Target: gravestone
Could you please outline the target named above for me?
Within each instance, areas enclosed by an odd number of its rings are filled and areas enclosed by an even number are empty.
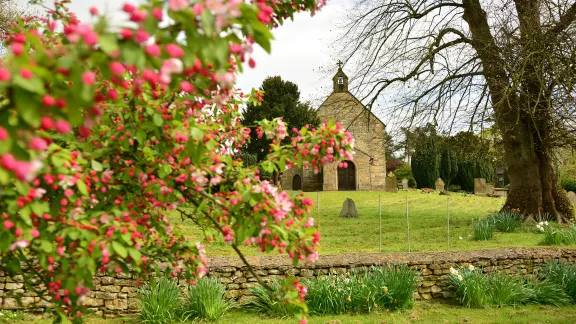
[[[438,178],[435,183],[435,190],[438,191],[443,192],[445,187],[445,185],[444,181],[440,178]]]
[[[567,194],[567,195],[569,199],[573,205],[575,208],[576,206],[576,193],[575,193],[571,191],[570,190]]]
[[[474,194],[476,195],[485,196],[486,194],[486,180],[483,178],[474,178]]]
[[[390,174],[386,177],[385,182],[385,191],[388,192],[397,192],[398,190],[397,179],[396,175],[392,174],[390,176]]]
[[[404,189],[408,189],[409,187],[409,183],[408,179],[402,179],[402,188]]]
[[[340,217],[351,218],[357,218],[359,217],[355,204],[353,200],[349,198],[347,198],[344,203],[340,214]]]

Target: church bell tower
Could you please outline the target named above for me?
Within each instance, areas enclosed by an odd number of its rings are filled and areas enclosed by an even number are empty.
[[[348,78],[342,69],[343,63],[339,60],[337,64],[339,66],[338,70],[336,74],[333,78],[333,92],[348,92]]]

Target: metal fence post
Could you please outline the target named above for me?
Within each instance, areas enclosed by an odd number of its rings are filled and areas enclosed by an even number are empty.
[[[408,197],[406,194],[406,213],[407,231],[408,251],[409,252],[411,252],[410,235],[409,215],[408,198]]]
[[[320,235],[320,193],[321,192],[317,191],[317,211],[318,227],[318,232]]]
[[[448,250],[450,250],[450,197],[448,197],[447,202],[447,242]]]
[[[381,234],[382,236],[382,221],[381,216],[382,218],[381,203],[381,195],[379,195],[379,251],[381,254],[382,250],[382,239]]]

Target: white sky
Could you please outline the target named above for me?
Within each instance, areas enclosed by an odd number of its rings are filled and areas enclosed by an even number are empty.
[[[296,16],[294,21],[288,21],[273,32],[275,39],[272,43],[272,50],[270,55],[258,47],[255,51],[253,56],[256,62],[256,69],[250,69],[247,65],[244,73],[239,76],[237,86],[245,91],[259,87],[264,79],[268,76],[280,75],[284,79],[295,83],[299,86],[302,100],[312,100],[317,105],[331,90],[331,77],[336,71],[336,63],[338,58],[329,56],[329,47],[335,35],[335,28],[334,23],[345,14],[344,10],[347,3],[351,4],[352,0],[328,0],[328,5],[313,17],[308,13],[301,13]],[[89,8],[93,6],[97,7],[101,13],[109,13],[114,20],[122,21],[126,19],[120,9],[125,0],[73,0],[69,6],[72,12],[76,13],[80,20],[90,22]],[[52,7],[53,0],[45,0],[44,2],[47,6]],[[24,6],[29,0],[16,0]],[[137,3],[137,0],[131,0],[130,3]],[[320,72],[328,70],[328,74]]]

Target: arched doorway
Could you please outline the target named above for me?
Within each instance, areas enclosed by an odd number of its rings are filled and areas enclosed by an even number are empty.
[[[292,190],[302,190],[302,180],[300,176],[300,175],[297,174],[293,177],[292,182]]]
[[[354,163],[350,161],[345,161],[342,163],[347,164],[343,167],[338,167],[338,191],[345,191],[356,190],[356,172]]]

